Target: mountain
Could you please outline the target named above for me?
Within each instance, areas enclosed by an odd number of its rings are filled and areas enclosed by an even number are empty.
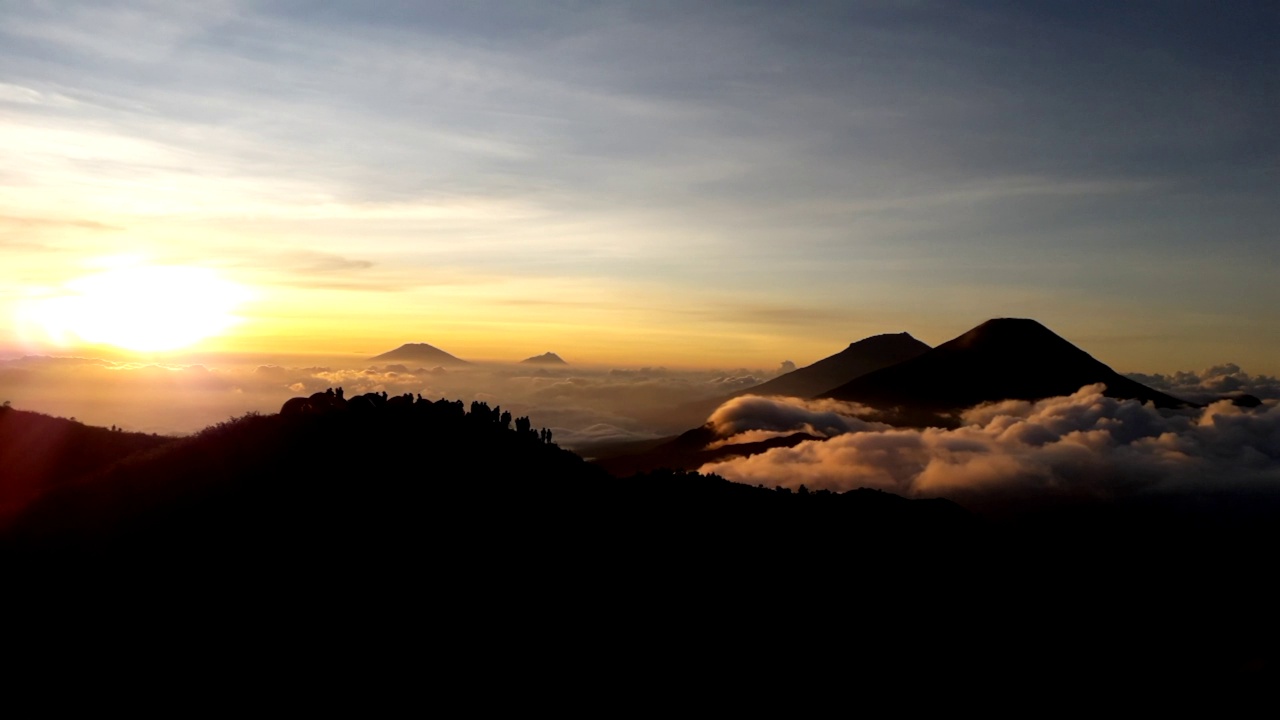
[[[527,358],[520,362],[526,364],[559,365],[568,365],[565,361],[553,352],[548,352],[544,354]]]
[[[895,408],[911,413],[950,411],[982,403],[1009,399],[1032,400],[1068,395],[1091,383],[1104,383],[1109,397],[1137,399],[1167,408],[1188,406],[1185,402],[1124,377],[1032,319],[1000,318],[989,320],[958,337],[912,359],[863,375],[824,393],[820,397],[851,401],[886,409]]]
[[[549,577],[560,562],[567,581],[596,582],[599,552],[617,563],[633,557],[638,573],[650,567],[664,574],[681,563],[701,574],[704,552],[720,552],[726,537],[748,537],[765,527],[795,540],[787,559],[811,542],[834,549],[851,537],[910,529],[915,536],[937,540],[976,528],[974,517],[949,501],[907,499],[876,492],[794,494],[728,482],[718,477],[666,471],[640,478],[618,479],[554,444],[527,421],[474,401],[468,413],[461,401],[416,401],[406,396],[381,403],[337,405],[306,413],[245,416],[212,426],[191,437],[138,444],[144,437],[100,429],[42,452],[37,464],[79,454],[78,443],[115,439],[127,445],[92,465],[74,481],[38,487],[0,527],[0,567],[15,559],[31,560],[36,567],[68,558],[122,560],[157,567],[221,567],[277,573],[281,563],[326,574],[338,568],[392,577],[428,557],[438,580],[452,572],[460,584],[478,572],[505,586],[511,576]],[[505,548],[478,561],[469,553],[444,553],[439,549],[464,538]],[[46,424],[16,411],[0,410],[26,436],[47,435]],[[760,554],[738,553],[742,562],[753,567]],[[718,564],[734,560],[720,554]]]
[[[431,345],[424,343],[407,343],[394,350],[375,356],[370,360],[379,361],[409,361],[443,366],[458,365],[465,365],[469,363]]]
[[[733,397],[745,394],[762,395],[774,395],[809,398],[868,373],[918,356],[930,350],[930,346],[914,338],[908,333],[877,335],[852,343],[843,351],[753,387],[736,392]]]

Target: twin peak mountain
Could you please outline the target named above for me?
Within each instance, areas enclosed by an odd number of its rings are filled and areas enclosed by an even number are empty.
[[[1076,393],[1083,386],[1103,383],[1105,396],[1149,402],[1160,408],[1188,407],[1188,403],[1126,378],[1032,319],[994,318],[933,349],[906,333],[878,335],[853,343],[841,352],[763,383],[726,396],[690,404],[681,410],[704,417],[724,402],[741,395],[777,396],[848,401],[874,408],[874,420],[901,427],[955,427],[959,421],[957,411],[980,404],[1005,400],[1033,401]],[[604,448],[596,454],[600,464],[614,474],[649,471],[659,467],[693,469],[731,455],[748,455],[817,438],[801,433],[748,444],[711,448],[718,436],[710,423],[664,439],[638,452]]]
[[[784,396],[808,399],[828,398],[859,403],[884,410],[896,409],[898,413],[884,418],[892,424],[914,425],[935,423],[939,415],[985,403],[1012,399],[1031,401],[1072,394],[1088,384],[1104,383],[1106,396],[1150,402],[1161,408],[1185,407],[1190,404],[1143,385],[1120,374],[1033,319],[999,318],[988,321],[933,349],[907,333],[876,335],[851,344],[845,350],[769,381],[705,403],[708,411],[716,404],[741,395]]]
[[[933,349],[925,349],[908,358],[889,362],[872,371],[846,377],[846,381],[814,394],[819,397],[856,402],[875,407],[905,407],[933,411],[949,411],[1002,400],[1035,400],[1072,394],[1088,384],[1104,383],[1106,396],[1122,399],[1135,399],[1164,408],[1186,407],[1188,403],[1128,379],[1032,319],[999,318],[992,319]],[[864,342],[899,336],[877,336]]]

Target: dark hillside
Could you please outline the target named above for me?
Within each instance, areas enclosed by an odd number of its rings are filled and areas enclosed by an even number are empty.
[[[246,643],[293,628],[299,648],[340,648],[353,637],[394,638],[443,661],[458,682],[495,660],[537,668],[550,647],[569,649],[571,657],[555,668],[595,679],[662,658],[664,672],[693,673],[710,663],[759,663],[783,657],[822,657],[833,672],[922,661],[951,669],[984,649],[983,669],[1061,671],[1087,661],[1091,673],[1124,672],[1138,662],[1143,668],[1237,670],[1274,659],[1273,626],[1265,625],[1263,558],[1275,540],[1274,525],[1253,536],[1216,524],[1194,533],[1157,510],[1151,521],[1129,512],[1068,512],[1023,526],[991,526],[948,501],[909,500],[877,491],[791,492],[728,483],[720,478],[664,471],[617,480],[559,448],[527,423],[481,404],[373,401],[344,408],[241,418],[140,454],[42,497],[0,537],[0,555],[12,586],[55,593],[79,615],[88,599],[112,623],[128,622],[131,635],[218,623]]]
[[[375,405],[365,396],[349,400],[318,394],[344,406],[279,415],[251,415],[215,426],[149,454],[132,456],[101,472],[46,494],[10,527],[7,547],[47,553],[165,560],[177,556],[259,563],[261,558],[287,551],[298,562],[357,549],[383,560],[403,563],[405,554],[430,553],[459,542],[469,549],[493,543],[509,547],[508,552],[562,547],[559,543],[588,538],[594,551],[675,553],[673,563],[690,546],[708,538],[751,533],[759,526],[775,527],[791,546],[803,535],[826,547],[840,538],[885,527],[852,498],[816,494],[800,506],[797,497],[682,473],[619,480],[551,442],[522,419],[475,402],[468,413],[461,402],[413,402],[411,398],[392,398]],[[949,502],[954,514],[941,523],[929,504],[904,500],[890,523],[898,527],[919,511],[919,536],[972,526],[973,520]],[[821,507],[824,521],[816,524],[793,509]]]
[[[9,535],[25,546],[89,552],[190,552],[249,554],[306,540],[318,547],[393,531],[403,523],[418,525],[449,503],[430,501],[434,496],[456,502],[484,502],[491,494],[524,492],[544,481],[568,486],[605,476],[576,456],[547,442],[532,430],[510,431],[486,405],[468,414],[461,403],[440,402],[288,415],[252,415],[214,426],[152,454],[129,458],[85,480],[47,494],[16,522]]]
[[[173,438],[88,426],[76,421],[0,406],[0,528],[10,521],[20,510],[37,497],[134,454],[173,442]]]

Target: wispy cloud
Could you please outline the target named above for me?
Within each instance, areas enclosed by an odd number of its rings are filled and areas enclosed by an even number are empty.
[[[1264,261],[1277,227],[1273,80],[1265,70],[1279,63],[1273,15],[1240,5],[1207,15],[1192,8],[1112,9],[1080,14],[1058,8],[836,3],[792,7],[718,2],[688,6],[449,4],[328,7],[221,2],[186,7],[110,3],[10,4],[0,11],[0,174],[0,214],[80,218],[129,229],[81,245],[158,254],[181,244],[216,263],[247,243],[368,260],[382,267],[443,269],[441,277],[593,279],[627,288],[635,304],[732,305],[754,296],[762,306],[800,309],[791,328],[760,313],[735,333],[783,332],[808,343],[871,312],[920,318],[930,308],[941,324],[971,322],[976,287],[989,317],[1011,306],[1055,306],[1064,301],[1160,305],[1172,316],[1198,309],[1230,313],[1232,278],[1205,278],[1194,293],[1168,290],[1195,275],[1178,264],[1162,282],[1135,280],[1129,270],[1147,259],[1230,268],[1252,288],[1251,313],[1280,303]],[[298,290],[360,291],[366,283],[292,278]],[[1143,330],[1136,311],[1125,329]]]

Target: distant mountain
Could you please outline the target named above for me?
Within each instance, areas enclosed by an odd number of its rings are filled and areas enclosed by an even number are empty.
[[[942,412],[1005,399],[1035,400],[1074,393],[1086,384],[1105,383],[1107,396],[1137,399],[1163,408],[1184,407],[1189,404],[1122,376],[1032,319],[998,318],[986,322],[956,338],[910,360],[874,371],[821,394],[821,397],[857,402],[884,409],[897,408],[910,412]]]
[[[548,352],[541,355],[535,356],[524,359],[520,363],[527,364],[558,365],[568,365],[565,361],[553,352]]]
[[[465,365],[469,363],[431,345],[424,343],[407,343],[394,350],[375,356],[370,360],[379,361],[407,361],[445,366]]]
[[[783,396],[810,398],[870,372],[916,357],[930,350],[930,346],[914,338],[908,333],[877,335],[852,343],[843,351],[753,387],[736,392],[733,396],[746,394]]]

